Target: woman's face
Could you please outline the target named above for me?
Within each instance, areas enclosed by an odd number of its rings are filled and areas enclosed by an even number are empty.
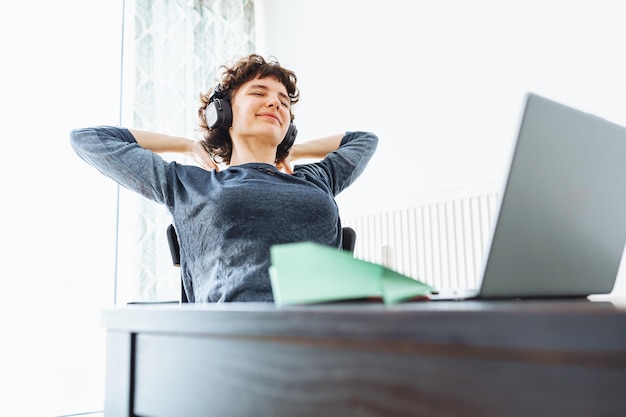
[[[232,128],[230,132],[231,137],[253,137],[257,140],[262,140],[267,143],[271,143],[278,146],[284,137],[291,121],[290,102],[285,86],[273,77],[251,79],[235,90],[231,102],[233,117]]]

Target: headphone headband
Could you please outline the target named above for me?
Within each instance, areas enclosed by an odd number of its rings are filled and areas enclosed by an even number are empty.
[[[209,99],[209,103],[213,102],[216,99],[223,99],[225,98],[227,89],[222,87],[222,83],[218,83],[214,88],[212,93]]]

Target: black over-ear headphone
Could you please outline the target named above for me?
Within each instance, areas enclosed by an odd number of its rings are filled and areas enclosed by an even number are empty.
[[[219,83],[214,89],[212,94],[209,99],[209,103],[205,110],[205,120],[209,129],[217,129],[228,130],[232,124],[232,109],[230,103],[225,97],[226,96],[225,91]],[[293,145],[297,135],[297,128],[291,121],[289,127],[285,136],[279,145],[278,150],[288,152]]]

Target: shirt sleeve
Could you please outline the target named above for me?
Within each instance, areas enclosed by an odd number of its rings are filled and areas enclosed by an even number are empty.
[[[338,149],[330,153],[321,161],[316,163],[299,166],[297,166],[302,172],[306,172],[310,175],[314,175],[322,179],[327,184],[334,196],[338,194],[354,182],[362,173],[375,152],[379,140],[375,134],[368,132],[347,132],[344,136]]]
[[[70,135],[71,146],[82,159],[105,175],[129,190],[136,192],[149,199],[160,203],[167,204],[168,192],[168,177],[171,173],[170,164],[156,154],[139,146],[135,139],[128,129],[109,126],[100,126],[73,130]]]

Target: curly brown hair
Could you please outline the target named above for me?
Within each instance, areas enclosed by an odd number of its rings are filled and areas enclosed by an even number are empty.
[[[299,91],[296,86],[297,78],[295,73],[282,67],[274,56],[266,60],[256,53],[236,60],[231,66],[223,65],[219,68],[223,70],[219,84],[225,99],[230,102],[234,93],[241,85],[255,78],[273,77],[286,87],[291,106],[295,105],[299,100]],[[205,148],[217,162],[230,163],[232,152],[232,141],[228,129],[215,128],[210,130],[205,119],[205,111],[215,88],[211,89],[200,95],[200,106],[198,110],[199,122],[199,129],[202,133],[203,138],[201,142]],[[285,159],[288,154],[287,150],[278,149],[275,162],[279,162]],[[290,107],[291,121],[295,119]]]

